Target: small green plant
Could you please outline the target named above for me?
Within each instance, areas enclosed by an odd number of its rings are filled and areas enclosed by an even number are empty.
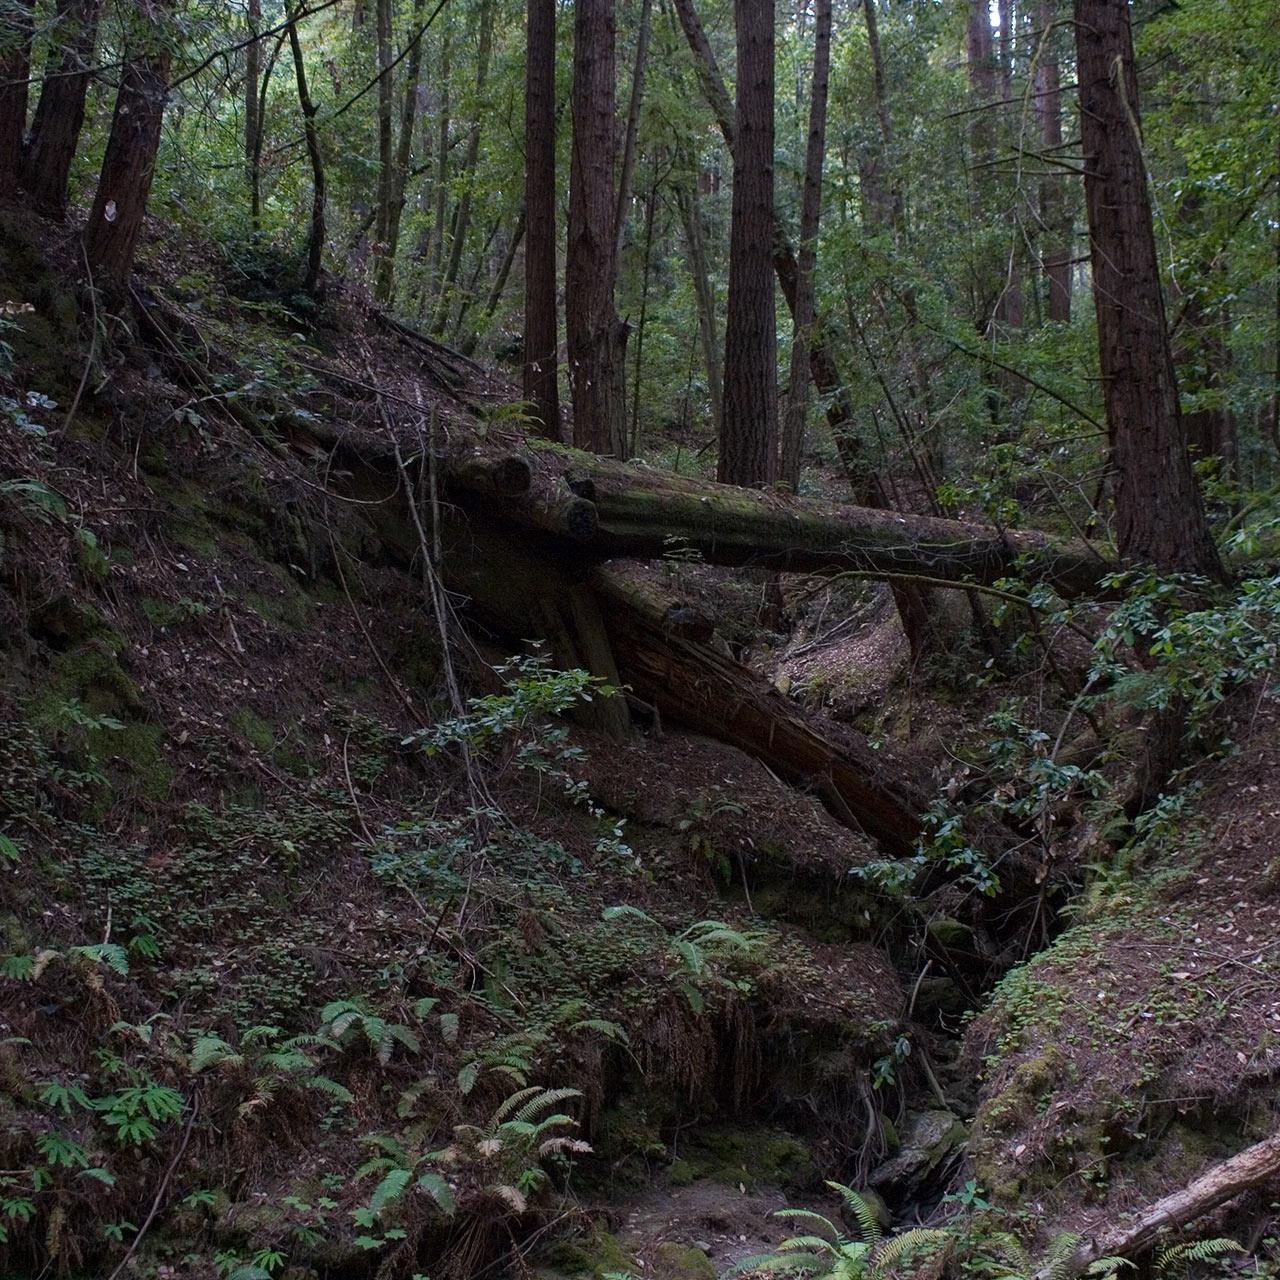
[[[711,967],[713,962],[732,956],[744,957],[755,953],[768,937],[763,932],[738,930],[718,920],[698,921],[677,934],[670,934],[644,910],[630,905],[618,905],[604,909],[602,918],[606,921],[636,920],[654,929],[665,937],[668,951],[678,963],[676,978],[677,986],[695,1013],[702,1013],[706,1005],[701,986],[710,980],[733,986],[728,980],[714,974]]]
[[[825,1184],[839,1195],[856,1220],[861,1238],[848,1237],[827,1217],[810,1209],[779,1209],[774,1216],[811,1225],[815,1230],[783,1240],[776,1253],[753,1256],[736,1264],[726,1275],[784,1272],[800,1273],[818,1280],[881,1280],[903,1261],[919,1255],[939,1252],[952,1242],[951,1232],[939,1229],[917,1228],[886,1239],[871,1205],[852,1188],[830,1180]]]
[[[362,998],[349,998],[331,1002],[322,1009],[319,1033],[346,1048],[362,1042],[375,1053],[379,1062],[384,1065],[388,1063],[397,1045],[414,1055],[421,1054],[421,1043],[411,1029],[403,1024],[392,1022],[373,1012]]]

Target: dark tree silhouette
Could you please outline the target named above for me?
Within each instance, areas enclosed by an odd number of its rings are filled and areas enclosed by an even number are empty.
[[[558,345],[555,180],[555,0],[527,0],[526,118],[525,123],[526,152],[525,179],[526,206],[525,287],[523,393],[540,431],[552,439],[560,439],[560,422],[557,349]]]
[[[776,356],[776,318],[773,275],[774,191],[774,13],[772,4],[754,0],[736,0],[737,88],[727,321],[725,345],[725,402],[717,476],[723,482],[746,486],[769,484],[776,476],[778,435]]]

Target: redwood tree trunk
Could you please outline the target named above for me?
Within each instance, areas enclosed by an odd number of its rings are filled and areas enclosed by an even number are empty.
[[[526,218],[523,394],[539,432],[556,441],[561,437],[558,385],[558,349],[556,231],[555,44],[555,0],[528,0],[527,15],[526,111],[525,124],[526,149],[525,168]]]
[[[1044,248],[1041,257],[1048,297],[1048,316],[1052,322],[1065,323],[1070,322],[1071,300],[1071,214],[1063,175],[1041,177],[1039,195]],[[1042,0],[1038,12],[1037,25],[1042,33],[1042,43],[1035,76],[1036,106],[1040,121],[1041,142],[1047,156],[1056,156],[1063,143],[1061,116],[1061,78],[1055,33],[1050,30],[1056,19],[1057,0]]]
[[[727,320],[725,348],[725,404],[717,474],[720,481],[743,486],[767,485],[777,474],[776,318],[773,279],[774,181],[774,13],[772,4],[756,0],[735,0],[737,59],[737,91]]]
[[[781,476],[794,492],[799,489],[809,385],[809,345],[816,314],[815,295],[816,242],[819,233],[832,21],[832,0],[818,0],[815,9],[815,50],[810,107],[809,131],[803,189],[795,316],[789,390],[782,448]]]
[[[86,96],[91,77],[101,0],[59,0],[54,38],[59,52],[49,60],[51,74],[45,79],[33,121],[27,153],[25,185],[37,208],[47,215],[59,218],[65,217],[69,195],[69,177],[84,120]]]
[[[111,291],[122,293],[126,287],[143,223],[162,132],[171,56],[167,23],[169,0],[136,0],[137,37],[123,68],[112,124],[96,192],[84,235],[86,257],[96,277]]]
[[[572,98],[573,131],[566,280],[566,322],[574,416],[574,444],[598,453],[621,456],[625,449],[624,367],[627,327],[616,316],[614,293],[617,269],[616,241],[614,237],[615,81],[615,0],[579,0],[575,5],[574,68]]]
[[[376,0],[375,14],[377,83],[377,114],[378,172],[373,253],[375,266],[375,295],[382,301],[387,301],[382,289],[390,285],[391,277],[385,266],[388,250],[391,209],[395,194],[394,131],[394,78],[391,69],[392,53],[392,0]]]
[[[14,0],[0,24],[0,194],[14,194],[21,176],[29,94],[28,87],[32,33],[31,0]]]
[[[1074,0],[1086,200],[1101,367],[1115,481],[1116,528],[1119,551],[1128,559],[1150,562],[1161,570],[1182,570],[1220,578],[1223,571],[1210,533],[1185,442],[1165,314],[1139,126],[1137,88],[1128,5],[1111,0]]]
[[[262,127],[259,97],[261,90],[261,43],[258,37],[261,23],[261,0],[248,0],[246,17],[251,39],[245,50],[245,89],[244,93],[245,119],[244,147],[246,180],[250,196],[251,228],[255,233],[260,230],[261,212],[261,200],[259,135]]]

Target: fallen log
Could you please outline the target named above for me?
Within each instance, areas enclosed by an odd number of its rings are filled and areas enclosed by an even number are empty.
[[[888,579],[922,577],[953,582],[986,584],[1018,573],[1049,584],[1068,597],[1096,592],[1100,579],[1116,567],[1089,544],[1029,530],[1010,530],[741,488],[688,478],[532,442],[527,454],[538,474],[525,500],[488,506],[491,516],[559,537],[569,533],[581,553],[592,558],[698,558],[709,563],[828,574],[851,570]],[[446,466],[446,484],[484,504],[489,495],[474,486],[456,461]],[[565,524],[566,495],[582,495],[575,502],[594,506],[594,523],[582,511],[570,527]]]
[[[1092,1263],[1103,1257],[1134,1258],[1148,1252],[1163,1233],[1183,1227],[1244,1192],[1280,1176],[1280,1130],[1269,1137],[1212,1168],[1185,1187],[1157,1201],[1138,1214],[1136,1218],[1096,1238],[1084,1241],[1069,1263],[1069,1274],[1080,1274]],[[1035,1280],[1050,1280],[1046,1274],[1039,1273]]]
[[[744,750],[791,783],[818,796],[837,819],[876,842],[889,853],[905,857],[912,852],[921,828],[920,817],[932,798],[927,771],[916,761],[890,750],[875,752],[861,735],[849,730],[839,742],[827,736],[757,674],[695,637],[700,631],[672,613],[668,602],[634,579],[604,568],[591,575],[590,584],[600,601],[620,676],[641,700],[656,707],[663,719],[679,723]]]

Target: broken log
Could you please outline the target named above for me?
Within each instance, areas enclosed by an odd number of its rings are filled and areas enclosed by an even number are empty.
[[[904,857],[912,853],[921,828],[920,817],[933,797],[926,769],[890,750],[874,751],[861,735],[848,731],[840,743],[824,735],[792,704],[747,667],[688,634],[680,619],[673,618],[669,602],[633,578],[601,568],[589,580],[598,594],[621,677],[642,700],[656,707],[664,720],[679,723],[744,750],[796,786],[817,795],[839,821],[875,841],[888,852]]]
[[[1134,1258],[1148,1252],[1164,1233],[1183,1227],[1242,1193],[1280,1176],[1280,1130],[1269,1137],[1212,1168],[1185,1187],[1157,1201],[1140,1212],[1137,1217],[1099,1237],[1083,1242],[1070,1262],[1069,1274],[1080,1274],[1092,1263],[1103,1257]],[[1035,1280],[1049,1280],[1042,1272]]]

